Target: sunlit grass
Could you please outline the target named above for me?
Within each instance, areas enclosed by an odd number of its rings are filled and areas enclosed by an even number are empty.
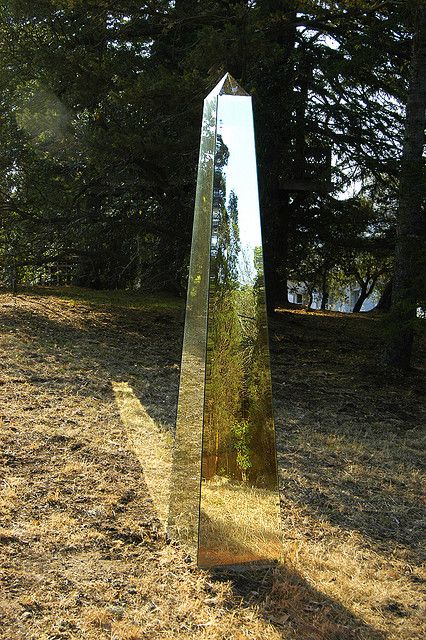
[[[0,608],[4,614],[0,635],[14,639],[18,624],[21,634],[43,640],[58,635],[96,640],[153,638],[215,640],[248,638],[270,640],[422,640],[426,636],[422,594],[426,574],[421,565],[423,519],[418,498],[425,491],[420,463],[422,414],[420,380],[396,378],[391,384],[366,366],[374,360],[380,335],[368,316],[317,317],[312,314],[281,314],[273,321],[280,351],[275,354],[277,424],[281,445],[284,561],[273,571],[269,584],[257,579],[243,597],[232,581],[218,582],[211,571],[198,570],[177,544],[165,545],[148,494],[144,459],[161,460],[158,438],[172,421],[166,410],[177,398],[177,369],[181,324],[155,322],[158,313],[129,312],[126,300],[114,307],[55,295],[35,297],[32,291],[29,296],[1,296],[3,329],[0,415],[1,510]],[[133,387],[119,393],[130,406],[129,428],[123,425],[110,380],[127,380]],[[147,418],[148,411],[157,410],[162,423]],[[161,377],[171,362],[175,363],[174,375]],[[123,620],[116,604],[117,599],[125,600]]]
[[[141,464],[148,489],[159,519],[165,528],[167,522],[170,487],[172,456],[171,449],[172,441],[170,435],[161,431],[127,383],[113,381],[112,385],[114,394],[123,424],[125,428],[130,448],[137,456]]]
[[[180,310],[184,308],[185,300],[166,292],[151,294],[143,293],[127,290],[94,290],[81,287],[67,286],[58,287],[54,286],[50,287],[38,287],[24,288],[17,293],[19,295],[23,294],[41,298],[48,296],[58,298],[71,307],[76,304],[83,303],[96,308],[120,307],[130,309],[138,309],[148,311],[165,311]]]
[[[200,517],[200,553],[199,558],[201,566],[228,565],[261,561],[265,562],[282,559],[282,546],[281,523],[277,495],[274,491],[248,486],[241,482],[237,483],[228,482],[225,478],[216,477],[202,483]]]

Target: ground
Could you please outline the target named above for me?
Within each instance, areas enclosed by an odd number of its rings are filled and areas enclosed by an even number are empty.
[[[423,347],[417,343],[415,367],[408,375],[386,374],[379,363],[383,330],[380,317],[369,314],[278,312],[270,323],[271,351],[283,519],[284,561],[277,567],[250,573],[225,574],[199,570],[176,543],[167,544],[163,529],[165,484],[175,416],[183,322],[183,301],[163,296],[141,297],[127,293],[52,288],[0,295],[1,330],[0,415],[0,638],[7,640],[127,640],[164,639],[360,640],[364,639],[413,640],[426,637],[424,609],[426,576],[421,564],[426,517],[421,503],[425,489],[422,456],[425,419]],[[137,433],[135,417],[143,421],[149,437]]]

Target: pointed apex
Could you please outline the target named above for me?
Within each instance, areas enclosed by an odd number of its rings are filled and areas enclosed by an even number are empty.
[[[218,95],[230,95],[247,96],[249,95],[236,81],[228,72],[221,81],[222,85]]]
[[[210,93],[207,98],[213,97],[215,95],[246,96],[250,96],[236,81],[228,72],[223,77]]]

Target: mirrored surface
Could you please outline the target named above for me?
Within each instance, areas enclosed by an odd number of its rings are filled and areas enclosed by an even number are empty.
[[[231,565],[279,558],[281,553],[281,532],[277,486],[276,455],[272,404],[260,221],[251,99],[232,90],[232,95],[219,95],[218,102],[213,192],[205,395],[202,452],[202,471],[199,548],[198,561],[201,566]]]
[[[211,228],[211,212],[213,192],[214,158],[216,127],[217,96],[213,91],[204,102],[203,119],[201,137],[191,253],[183,345],[181,365],[179,394],[171,485],[168,534],[171,539],[176,539],[184,544],[195,560],[197,556],[199,515],[202,429],[203,421],[208,299]]]
[[[251,99],[228,73],[206,99],[204,105],[183,347],[169,514],[169,537],[181,541],[200,566],[233,565],[278,559],[281,554],[281,531],[277,485],[275,439],[272,406],[261,236]]]

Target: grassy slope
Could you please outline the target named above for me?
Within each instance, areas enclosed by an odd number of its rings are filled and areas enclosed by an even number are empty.
[[[112,383],[126,383],[164,433],[172,429],[176,403],[182,324],[182,303],[172,298],[142,298],[125,294],[66,289],[33,292],[14,298],[1,295],[0,448],[0,546],[0,637],[6,640],[101,639],[131,640],[155,638],[330,640],[386,638],[408,640],[423,638],[426,630],[422,623],[425,577],[421,569],[421,535],[426,520],[420,504],[422,495],[421,426],[425,424],[424,379],[420,369],[406,377],[386,378],[376,363],[380,349],[380,326],[373,316],[316,315],[296,312],[278,314],[271,324],[272,356],[283,507],[285,565],[267,573],[220,577],[197,569],[177,546],[166,544],[133,442],[122,425]]]

